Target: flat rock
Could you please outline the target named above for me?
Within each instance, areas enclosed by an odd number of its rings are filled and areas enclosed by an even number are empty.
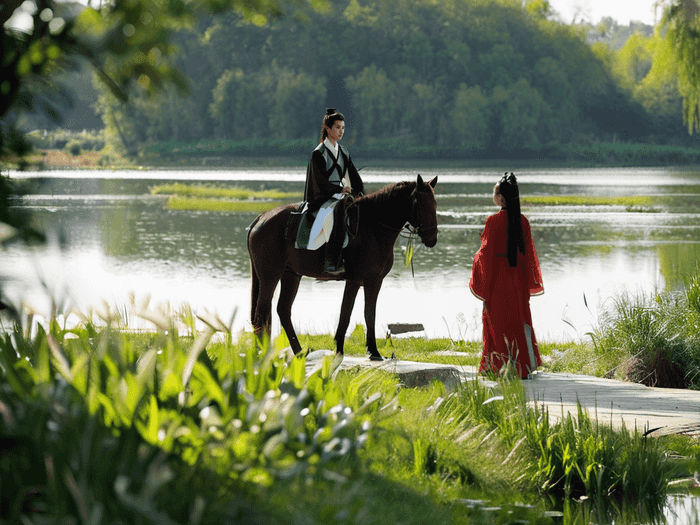
[[[526,396],[530,403],[548,407],[551,422],[555,422],[569,414],[577,418],[579,404],[594,419],[603,424],[610,424],[616,428],[637,429],[641,432],[654,436],[671,434],[700,435],[700,391],[647,387],[640,384],[577,374],[537,372],[530,379],[522,381]],[[427,385],[436,380],[442,381],[450,392],[464,382],[477,379],[489,387],[496,387],[497,383],[486,380],[478,376],[476,367],[419,362],[390,359],[380,362],[370,361],[367,357],[347,356],[335,358],[332,350],[320,350],[308,354],[306,362],[308,376],[323,367],[323,360],[327,357],[335,369],[348,369],[356,367],[367,369],[378,369],[397,375],[406,387],[418,387]]]

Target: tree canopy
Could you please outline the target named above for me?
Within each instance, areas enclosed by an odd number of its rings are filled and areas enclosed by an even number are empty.
[[[691,132],[697,127],[698,107],[693,52],[700,44],[695,42],[683,6],[695,0],[666,0],[666,20],[654,36],[634,32],[618,50],[586,42],[586,27],[558,23],[547,0],[449,0],[338,0],[331,3],[319,0],[262,0],[252,3],[241,0],[175,0],[166,4],[145,0],[107,2],[100,10],[87,8],[79,16],[62,18],[54,0],[33,0],[37,6],[29,33],[5,29],[3,73],[12,81],[2,81],[4,118],[10,107],[43,105],[52,112],[51,71],[68,66],[77,56],[91,61],[103,82],[96,108],[106,127],[108,141],[135,156],[145,145],[168,142],[267,140],[309,140],[316,135],[325,106],[340,107],[349,123],[346,141],[371,147],[400,143],[409,147],[452,148],[473,155],[529,155],[552,143],[589,143],[599,141],[688,142],[678,111],[681,99]]]
[[[520,151],[536,151],[548,143],[599,140],[645,140],[655,129],[657,136],[678,136],[678,130],[658,132],[658,122],[636,101],[584,39],[583,29],[550,20],[549,3],[512,0],[453,0],[442,2],[423,0],[337,0],[327,11],[310,13],[307,18],[278,18],[262,26],[246,24],[235,14],[201,18],[195,25],[178,32],[175,41],[180,50],[173,63],[189,78],[194,96],[183,100],[173,93],[154,102],[138,95],[128,110],[105,92],[99,109],[116,137],[117,120],[130,128],[121,132],[127,143],[146,144],[162,141],[190,142],[204,139],[241,140],[256,138],[303,139],[316,136],[325,105],[341,108],[349,122],[347,140],[364,145],[399,141],[412,146],[451,147],[480,154],[516,154]]]
[[[2,26],[2,61],[0,65],[0,117],[2,124],[0,131],[0,153],[9,146],[22,150],[17,141],[9,140],[13,137],[11,112],[32,111],[37,105],[58,120],[59,115],[56,110],[61,94],[60,86],[54,84],[56,71],[77,68],[80,60],[89,61],[116,100],[126,102],[135,85],[141,94],[148,96],[168,85],[176,86],[182,94],[188,91],[187,79],[172,63],[177,50],[172,41],[172,32],[193,26],[202,14],[234,13],[239,20],[259,25],[281,16],[305,18],[309,11],[327,9],[327,0],[172,0],[165,2],[150,0],[101,0],[98,8],[75,9],[76,5],[50,0],[5,0],[0,10]],[[20,19],[26,23],[18,25],[12,22]]]

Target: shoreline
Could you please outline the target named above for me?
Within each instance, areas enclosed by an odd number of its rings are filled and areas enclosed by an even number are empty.
[[[1,171],[30,171],[35,172],[68,170],[97,171],[134,170],[223,170],[239,168],[306,168],[308,158],[300,156],[205,156],[189,157],[186,162],[164,162],[163,159],[145,158],[138,162],[129,161],[120,156],[116,162],[101,164],[101,154],[97,152],[86,152],[74,156],[59,150],[42,150],[25,158],[25,164],[21,165],[17,159],[10,159],[0,166]],[[595,168],[659,168],[678,167],[691,168],[700,164],[691,162],[610,162],[546,159],[456,159],[452,158],[436,159],[399,157],[395,158],[375,157],[364,157],[361,152],[353,155],[355,159],[360,161],[361,167],[429,169],[487,169],[491,168],[500,170],[531,169]]]

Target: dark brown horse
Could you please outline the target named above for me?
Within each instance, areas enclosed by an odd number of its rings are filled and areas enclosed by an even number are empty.
[[[383,280],[392,267],[394,259],[394,244],[406,223],[411,225],[426,246],[433,247],[437,241],[437,218],[434,188],[437,182],[437,176],[426,184],[419,174],[416,182],[401,182],[389,185],[376,192],[357,198],[352,205],[357,217],[357,228],[350,227],[352,235],[343,253],[345,264],[345,286],[339,322],[335,336],[336,353],[343,354],[344,340],[359,287],[364,287],[365,307],[364,313],[367,331],[366,344],[370,359],[382,360],[376,346],[375,329],[376,303]],[[295,355],[302,350],[291,322],[291,310],[302,275],[327,280],[328,276],[322,273],[324,250],[299,250],[294,247],[294,240],[286,233],[291,213],[299,208],[299,204],[289,204],[262,214],[251,224],[248,234],[248,245],[252,273],[251,322],[257,335],[270,334],[272,300],[277,284],[282,281],[277,310],[281,323]]]

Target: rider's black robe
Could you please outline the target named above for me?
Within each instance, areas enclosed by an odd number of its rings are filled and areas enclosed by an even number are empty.
[[[344,146],[338,144],[339,158],[336,160],[332,152],[321,142],[312,153],[307,168],[305,192],[304,199],[308,204],[308,209],[312,212],[316,210],[333,195],[343,191],[342,179],[348,175],[353,194],[364,194],[364,186],[358,172],[353,163],[349,153]]]

